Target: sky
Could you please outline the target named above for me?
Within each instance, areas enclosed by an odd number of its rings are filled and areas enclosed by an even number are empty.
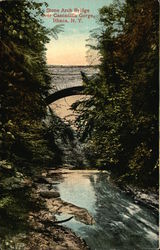
[[[64,24],[64,32],[59,33],[57,41],[51,37],[50,43],[46,45],[47,51],[47,63],[54,65],[87,65],[88,63],[86,59],[86,53],[87,49],[85,45],[87,44],[86,39],[88,39],[90,30],[98,27],[96,21],[98,13],[98,9],[113,2],[112,0],[45,0],[48,4],[47,9],[45,6],[45,12],[47,16],[44,16],[43,19],[44,25],[48,28],[52,28],[58,24]],[[66,15],[67,14],[75,15],[78,17],[72,18],[72,23],[70,17],[66,18],[67,17],[57,17],[57,15]],[[59,22],[59,19],[67,20],[67,22]],[[37,0],[38,3],[43,1]],[[64,11],[67,9],[69,11]],[[53,15],[56,15],[54,18]]]

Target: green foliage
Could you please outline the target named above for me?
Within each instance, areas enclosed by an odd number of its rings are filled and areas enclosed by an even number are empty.
[[[108,7],[104,6],[99,12],[99,18],[100,30],[91,32],[91,46],[89,45],[90,50],[97,49],[100,60],[99,74],[90,80],[82,73],[85,89],[85,94],[91,95],[91,98],[84,102],[78,103],[73,106],[80,114],[77,121],[82,140],[86,139],[89,143],[94,153],[96,166],[110,169],[119,176],[123,176],[128,180],[144,185],[156,185],[158,182],[158,171],[155,167],[158,157],[158,56],[158,3],[155,1],[136,1],[132,2],[127,0],[126,2],[116,1]]]
[[[50,36],[54,36],[57,40],[57,34],[62,30],[62,26],[58,25],[49,30],[42,25],[41,18],[44,12],[43,9],[43,3],[38,3],[34,1],[24,0],[20,1],[16,0],[16,1],[10,0],[12,1],[0,1],[0,61],[1,59],[0,74],[1,81],[0,88],[0,151],[2,160],[13,161],[13,148],[18,143],[19,135],[22,131],[24,132],[29,130],[33,127],[36,128],[41,127],[41,121],[46,115],[46,105],[44,101],[45,96],[48,95],[48,91],[50,88],[50,79],[46,63],[46,49],[45,45],[49,42]]]
[[[41,3],[37,3],[31,0],[11,0],[7,1],[0,1],[0,101],[0,215],[1,227],[0,244],[3,249],[12,249],[13,242],[9,241],[14,235],[28,231],[28,220],[29,212],[40,209],[40,201],[33,197],[31,187],[33,184],[29,177],[35,175],[40,174],[43,166],[53,166],[53,160],[55,160],[55,155],[54,148],[50,146],[49,140],[45,139],[47,131],[44,121],[47,113],[46,106],[44,101],[50,87],[50,79],[46,63],[46,51],[45,44],[50,41],[50,36],[54,36],[57,40],[57,34],[61,31],[62,27],[58,25],[51,30],[46,29],[42,24],[40,18],[43,14]],[[25,249],[22,245],[20,248]]]
[[[10,198],[12,197],[5,197],[1,199],[0,202],[0,209],[4,208],[3,209],[5,208],[6,210],[6,207],[11,206],[13,202],[14,201]]]

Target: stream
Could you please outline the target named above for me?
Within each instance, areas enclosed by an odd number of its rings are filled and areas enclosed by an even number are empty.
[[[87,243],[91,250],[133,250],[154,249],[158,249],[158,214],[153,210],[141,205],[135,203],[134,199],[118,188],[110,181],[108,173],[95,171],[77,171],[62,172],[62,177],[57,185],[57,188],[60,193],[62,200],[87,209],[93,217],[95,221],[95,225],[86,225],[73,219],[62,225],[64,225],[72,229],[77,235],[82,237]],[[62,219],[66,218],[66,214],[57,215],[57,219]]]
[[[61,199],[65,202],[70,203],[81,208],[87,209],[95,221],[94,225],[86,225],[79,221],[75,218],[63,224],[85,240],[91,250],[133,250],[154,249],[158,249],[158,213],[153,209],[139,203],[132,197],[115,186],[110,180],[108,172],[103,172],[83,170],[72,170],[70,171],[62,171],[60,180],[56,187],[60,194]],[[97,72],[94,68],[82,67],[52,67],[49,68],[51,76],[53,80],[53,89],[59,89],[74,86],[82,82],[80,71],[84,71],[89,76],[90,76]],[[73,113],[69,110],[71,103],[72,103],[81,98],[79,97],[68,97],[63,100],[61,99],[49,106],[63,119],[66,118]],[[76,161],[77,159],[76,151],[82,158],[83,152],[80,153],[79,149],[72,145],[72,148],[66,152],[65,145],[63,149],[67,157],[62,161],[73,166],[76,166],[76,162],[70,162],[71,154]],[[57,220],[64,220],[69,216],[63,212],[56,215]],[[69,118],[73,122],[74,118],[73,116]],[[53,185],[54,190],[55,185]]]

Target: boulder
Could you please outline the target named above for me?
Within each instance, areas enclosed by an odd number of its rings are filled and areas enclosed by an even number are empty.
[[[56,198],[60,197],[60,196],[59,192],[53,191],[47,191],[43,190],[45,191],[40,191],[40,195],[44,198],[50,199],[51,198]]]

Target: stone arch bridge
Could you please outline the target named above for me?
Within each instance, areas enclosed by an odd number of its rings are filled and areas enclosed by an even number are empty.
[[[82,82],[81,71],[85,72],[85,74],[89,77],[98,72],[98,70],[90,66],[49,66],[49,70],[51,78],[51,89],[49,93],[49,95],[45,100],[46,104],[48,105],[56,101],[57,100],[68,96],[79,95],[81,94],[84,88],[82,84]]]
[[[74,87],[70,87],[63,89],[59,90],[49,95],[45,100],[46,104],[48,105],[62,98],[63,98],[74,95],[80,95],[82,92],[84,88],[83,86],[72,86]]]

